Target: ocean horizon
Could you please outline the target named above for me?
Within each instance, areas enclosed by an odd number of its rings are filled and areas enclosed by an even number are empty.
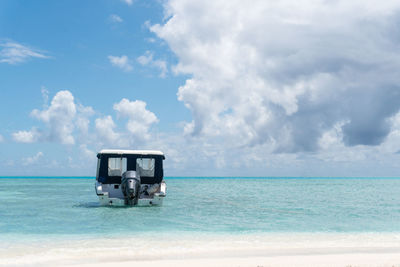
[[[386,177],[382,176],[377,177],[373,176],[347,176],[349,177],[343,176],[166,176],[163,178],[167,180],[176,179],[400,179],[400,176],[390,176]],[[0,179],[95,179],[95,176],[43,176],[39,175],[35,176],[11,175],[0,176]]]

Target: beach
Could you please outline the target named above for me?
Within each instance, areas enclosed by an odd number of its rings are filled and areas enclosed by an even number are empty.
[[[163,266],[307,266],[400,266],[400,234],[364,233],[351,234],[301,233],[281,234],[214,235],[193,235],[189,234],[171,235],[163,235],[158,238],[152,236],[140,235],[136,237],[116,238],[99,238],[51,241],[44,242],[43,240],[29,243],[14,243],[7,248],[3,248],[0,252],[0,264],[6,266],[99,266]]]
[[[220,267],[230,267],[234,266],[251,267],[284,266],[282,267],[297,266],[301,267],[312,266],[318,266],[325,267],[338,266],[353,267],[358,266],[373,267],[377,266],[384,267],[395,267],[400,266],[400,264],[393,264],[393,262],[398,262],[399,254],[393,253],[378,254],[364,253],[355,253],[353,254],[317,255],[299,255],[293,256],[289,255],[269,257],[250,257],[238,258],[240,257],[209,259],[163,260],[140,262],[136,261],[118,262],[102,263],[102,266],[115,266],[119,267],[136,266],[150,267],[161,266],[166,266],[171,267],[176,266],[181,267],[188,266],[201,267],[199,266]],[[87,267],[98,266],[98,263],[94,264],[83,264],[79,266]]]

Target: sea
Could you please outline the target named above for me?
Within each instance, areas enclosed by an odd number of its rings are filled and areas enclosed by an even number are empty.
[[[265,248],[290,243],[295,247],[317,240],[329,247],[346,240],[344,246],[354,243],[366,245],[380,243],[389,246],[398,246],[400,242],[400,178],[311,178],[259,177],[255,178],[235,177],[166,177],[167,195],[162,206],[142,207],[108,207],[100,206],[94,189],[95,177],[1,177],[0,182],[0,265],[25,265],[55,262],[62,255],[68,261],[85,254],[88,260],[95,255],[100,259],[102,254],[109,259],[116,257],[127,259],[131,257],[165,257],[174,253],[179,256],[184,251],[190,254],[211,248],[233,251],[244,246],[249,249],[248,253]]]

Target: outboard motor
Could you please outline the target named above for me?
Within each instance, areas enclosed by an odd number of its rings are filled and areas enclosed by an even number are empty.
[[[139,196],[140,196],[141,180],[139,176],[136,172],[137,171],[127,171],[122,174],[121,184],[121,188],[124,195],[126,205],[137,205]]]

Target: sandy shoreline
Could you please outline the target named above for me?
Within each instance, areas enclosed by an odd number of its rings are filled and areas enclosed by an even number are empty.
[[[171,260],[137,261],[127,261],[99,262],[90,264],[68,265],[61,265],[64,266],[80,266],[85,267],[106,266],[126,267],[131,266],[153,267],[160,266],[175,267],[173,266],[182,267],[186,266],[199,267],[203,266],[212,267],[231,267],[235,266],[246,267],[289,266],[295,266],[304,267],[308,266],[329,267],[337,266],[346,267],[387,267],[400,267],[400,253],[347,253],[345,254],[313,255],[286,255],[266,257],[250,257],[212,258],[206,258]]]
[[[119,267],[132,266],[208,266],[250,266],[344,266],[379,266],[400,267],[400,233],[329,234],[324,233],[316,234],[286,234],[210,235],[181,235],[147,236],[120,238],[98,238],[63,240],[43,242],[43,240],[4,244],[0,246],[0,265],[5,266],[81,266],[85,267],[104,266],[115,266]]]
[[[211,267],[228,267],[237,266],[243,267],[294,266],[305,267],[312,266],[329,267],[334,266],[353,267],[357,266],[362,267],[400,267],[400,248],[387,248],[383,249],[369,248],[350,248],[331,249],[301,249],[292,250],[278,249],[274,251],[264,251],[264,256],[250,256],[236,255],[225,256],[210,255],[194,256],[182,255],[180,259],[139,260],[115,261],[102,261],[91,263],[78,264],[74,263],[62,265],[63,266],[80,266],[84,267],[107,266],[125,267],[132,266],[154,267],[158,266],[177,267],[191,266],[192,267],[200,267],[204,266]]]

